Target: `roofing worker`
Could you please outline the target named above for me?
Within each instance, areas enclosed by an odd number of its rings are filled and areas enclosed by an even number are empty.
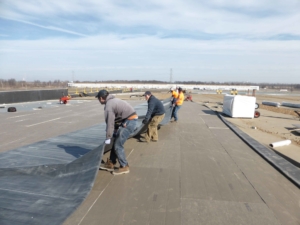
[[[150,91],[146,91],[144,95],[148,103],[148,108],[147,113],[144,120],[142,122],[143,124],[147,124],[150,119],[150,123],[148,124],[148,128],[147,132],[145,136],[145,139],[149,144],[150,140],[156,142],[158,141],[158,133],[157,129],[158,125],[164,118],[165,114],[165,110],[163,105],[161,101],[154,96],[152,95]]]
[[[193,102],[191,93],[190,91],[187,95],[187,96],[184,101],[189,101]]]
[[[172,95],[171,94],[172,100],[171,99],[172,103],[173,105],[175,103],[177,98],[178,98],[178,93],[176,89],[172,87],[170,90],[170,91]]]
[[[174,122],[177,122],[178,120],[178,118],[177,113],[179,109],[180,109],[182,105],[184,100],[184,96],[183,91],[181,87],[179,87],[178,90],[179,91],[178,96],[175,103],[173,105],[174,108],[173,109],[171,119],[174,117]]]
[[[124,150],[124,144],[130,135],[132,133],[133,133],[137,125],[137,121],[138,117],[134,109],[127,102],[117,98],[113,95],[109,94],[106,90],[100,90],[96,97],[102,105],[104,104],[106,128],[106,137],[105,144],[110,144],[112,136],[114,135],[115,123],[116,118],[121,120],[121,124],[116,133],[115,136],[114,146],[110,153],[110,156],[106,163],[101,165],[100,169],[111,171],[115,175],[125,174],[130,172],[128,162],[127,162]],[[119,169],[114,170],[117,158],[120,165]]]

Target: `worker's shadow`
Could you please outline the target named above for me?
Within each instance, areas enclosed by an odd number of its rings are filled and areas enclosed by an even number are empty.
[[[137,140],[139,142],[145,142],[144,136],[145,137],[147,131],[147,126],[145,126],[146,128],[140,131],[139,133],[132,137],[132,138]],[[157,127],[157,130],[160,130],[162,126],[160,123]]]
[[[144,142],[143,139],[144,137],[140,134],[142,133],[140,133],[132,137],[132,138],[137,140],[139,142]]]
[[[203,110],[201,111],[205,114],[212,115],[216,115],[218,114],[214,111],[210,110]]]
[[[91,151],[91,149],[87,149],[77,146],[69,146],[61,145],[57,145],[57,147],[64,149],[66,153],[67,153],[74,156],[75,158],[79,158],[84,155],[90,151]]]

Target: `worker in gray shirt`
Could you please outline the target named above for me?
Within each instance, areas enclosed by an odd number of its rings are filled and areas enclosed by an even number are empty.
[[[111,171],[115,175],[125,174],[130,172],[128,162],[127,162],[124,150],[124,145],[126,141],[130,135],[136,129],[138,116],[132,106],[126,102],[122,100],[117,98],[113,95],[109,94],[109,92],[105,90],[100,90],[96,97],[102,105],[105,105],[105,108],[106,136],[105,144],[111,144],[111,138],[115,135],[114,148],[111,150],[110,157],[105,164],[101,164],[100,168],[107,171]],[[120,121],[120,125],[116,132],[115,130],[115,123],[116,119]],[[114,170],[117,158],[121,168],[115,169]]]

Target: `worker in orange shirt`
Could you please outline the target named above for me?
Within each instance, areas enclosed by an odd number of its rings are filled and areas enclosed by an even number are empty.
[[[178,93],[176,89],[172,87],[170,90],[170,91],[172,95],[171,94],[172,101],[171,99],[172,105],[176,102],[176,100],[178,97]]]
[[[174,117],[174,122],[177,122],[178,121],[178,117],[177,113],[179,109],[180,109],[182,105],[184,100],[184,96],[182,88],[179,87],[178,90],[178,96],[175,103],[173,103],[173,109],[171,119]]]

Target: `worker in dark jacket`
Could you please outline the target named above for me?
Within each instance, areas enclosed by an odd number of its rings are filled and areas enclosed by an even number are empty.
[[[145,136],[145,139],[149,144],[150,140],[156,142],[158,141],[158,133],[157,129],[158,125],[164,118],[165,114],[165,110],[163,105],[162,102],[152,95],[150,91],[146,91],[144,95],[148,103],[148,108],[147,113],[144,120],[141,122],[146,125],[149,121],[147,132]]]

